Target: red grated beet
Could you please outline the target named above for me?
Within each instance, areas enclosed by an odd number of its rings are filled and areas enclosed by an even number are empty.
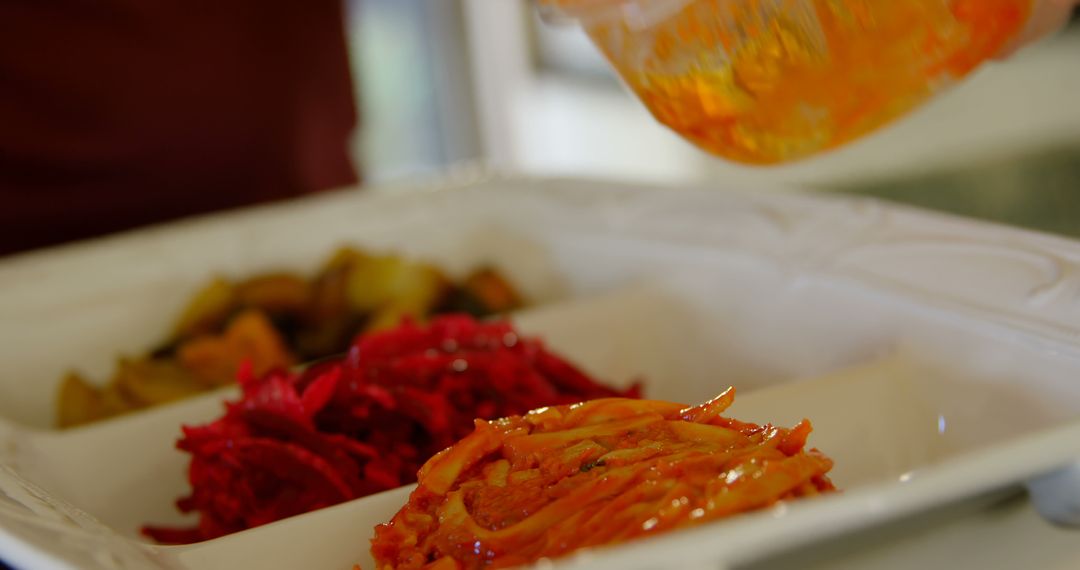
[[[207,540],[414,482],[417,470],[428,458],[472,432],[474,418],[492,419],[521,414],[535,408],[605,397],[640,397],[638,384],[622,392],[599,383],[544,347],[542,341],[519,336],[507,321],[479,322],[467,316],[441,316],[425,326],[407,322],[395,329],[360,337],[341,360],[318,364],[301,373],[278,371],[256,379],[247,368],[240,372],[241,400],[227,403],[224,417],[203,426],[185,426],[176,447],[192,454],[188,472],[192,493],[176,502],[181,511],[200,514],[196,528],[143,527],[142,533],[163,544],[182,544]]]

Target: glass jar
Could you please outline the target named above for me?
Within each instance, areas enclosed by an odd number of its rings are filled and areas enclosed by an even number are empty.
[[[702,148],[731,160],[754,164],[773,164],[801,158],[845,144],[909,112],[998,52],[1022,31],[1031,10],[1032,0],[539,0],[546,17],[570,19],[580,24],[627,84],[659,121]]]

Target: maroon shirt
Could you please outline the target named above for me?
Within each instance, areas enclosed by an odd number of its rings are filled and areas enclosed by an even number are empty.
[[[356,182],[356,175],[349,160],[348,141],[356,121],[344,34],[342,0],[0,0],[0,254],[85,237],[193,214],[293,196]]]

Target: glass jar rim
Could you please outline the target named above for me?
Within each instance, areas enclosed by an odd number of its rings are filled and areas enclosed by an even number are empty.
[[[587,27],[589,26],[616,23],[625,23],[632,31],[650,28],[674,15],[694,0],[538,0],[538,9],[541,16],[546,22],[560,24],[571,23]]]

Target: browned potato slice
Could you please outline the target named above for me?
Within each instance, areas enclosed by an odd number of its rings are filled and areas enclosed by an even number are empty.
[[[116,384],[111,384],[104,387],[101,391],[103,406],[103,412],[102,419],[106,419],[115,416],[123,414],[135,409],[137,407],[135,403],[131,402]]]
[[[364,328],[365,333],[385,330],[393,328],[397,326],[407,317],[418,321],[425,321],[426,311],[418,308],[412,308],[402,305],[389,305],[380,309],[371,315]]]
[[[238,359],[231,351],[228,343],[223,336],[211,336],[207,335],[195,338],[182,344],[177,350],[176,356],[181,365],[192,372],[200,381],[209,386],[217,386],[224,385],[234,380],[238,365]]]
[[[310,317],[316,321],[337,318],[349,312],[348,301],[346,293],[349,277],[352,267],[366,256],[356,250],[345,247],[337,251],[325,265],[313,282],[312,288],[311,311]]]
[[[239,284],[236,288],[236,296],[239,303],[245,307],[256,308],[271,313],[301,314],[306,310],[312,295],[312,287],[305,279],[293,274],[280,273],[263,275],[249,279]]]
[[[345,246],[338,248],[334,253],[326,262],[320,272],[320,276],[331,273],[337,269],[351,267],[357,260],[365,258],[368,254],[349,246]]]
[[[98,389],[87,382],[77,373],[68,373],[63,380],[58,394],[57,405],[57,423],[60,428],[67,428],[95,421],[105,417],[102,395]]]
[[[331,355],[345,352],[358,331],[362,328],[363,320],[355,315],[347,313],[321,319],[300,331],[295,338],[297,356],[304,360],[316,359]]]
[[[236,318],[230,325],[224,337],[238,357],[237,361],[250,360],[255,376],[261,376],[274,369],[292,367],[295,363],[295,359],[279,333],[266,316],[258,312],[248,311]]]
[[[98,388],[92,385],[74,372],[66,376],[60,390],[58,401],[58,424],[62,429],[90,423],[132,411],[146,406],[146,404],[136,401],[121,386],[121,371],[106,387]]]
[[[192,373],[186,370],[173,361],[159,360],[125,360],[120,361],[116,382],[121,392],[138,407],[154,406],[195,395],[206,390],[207,386],[194,377]]]
[[[235,287],[228,281],[222,278],[216,278],[197,293],[182,313],[175,328],[174,336],[184,338],[220,330],[228,317],[235,309],[237,297]]]
[[[418,311],[418,316],[425,315],[441,301],[450,289],[450,281],[436,268],[427,264],[411,262],[393,256],[369,256],[354,265],[348,277],[347,298],[353,310],[364,313],[375,311],[386,306],[393,305]]]
[[[481,268],[468,276],[462,284],[462,290],[489,313],[499,313],[514,310],[523,306],[523,301],[515,288],[500,274],[492,268]]]
[[[210,385],[223,385],[234,381],[241,362],[246,360],[252,363],[254,374],[261,375],[275,368],[285,368],[294,365],[294,359],[280,335],[266,316],[258,311],[247,311],[234,319],[223,334],[218,336],[203,336],[184,343],[178,350],[178,360],[183,367],[193,372],[198,379]]]

